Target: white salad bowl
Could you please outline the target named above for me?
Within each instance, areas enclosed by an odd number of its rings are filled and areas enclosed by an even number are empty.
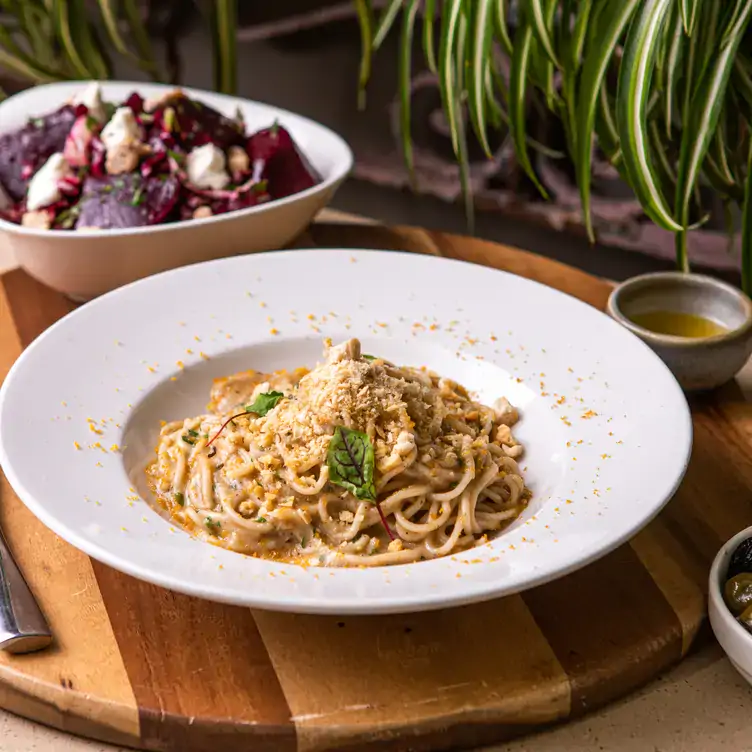
[[[231,117],[238,109],[242,113],[249,133],[270,125],[276,120],[288,130],[299,148],[322,180],[317,185],[291,196],[253,207],[215,216],[160,225],[114,230],[89,230],[85,232],[33,229],[0,219],[0,237],[11,249],[18,263],[37,280],[77,300],[86,300],[138,279],[169,269],[216,258],[283,247],[301,233],[318,211],[327,205],[352,168],[353,155],[345,141],[330,129],[302,116],[265,104],[205,91],[182,87],[187,94]],[[54,111],[87,85],[87,81],[71,81],[38,86],[14,95],[0,104],[0,132],[7,132],[23,126],[29,118]],[[146,99],[157,97],[174,88],[167,85],[130,82],[103,82],[102,91],[104,100],[122,101],[135,90]]]

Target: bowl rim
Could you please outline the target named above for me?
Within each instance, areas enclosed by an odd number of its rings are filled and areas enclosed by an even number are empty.
[[[607,311],[616,320],[635,334],[647,342],[679,349],[690,349],[705,348],[710,345],[733,343],[747,339],[752,331],[752,301],[743,291],[724,281],[707,275],[673,271],[647,273],[632,277],[617,285],[610,293],[607,304]],[[723,333],[707,337],[692,338],[658,333],[634,323],[624,312],[621,306],[622,297],[631,290],[638,289],[650,281],[658,283],[672,281],[688,286],[697,285],[716,288],[733,297],[741,303],[745,313],[745,321],[740,325]]]
[[[752,634],[735,619],[725,603],[721,590],[720,582],[721,566],[734,550],[743,540],[752,537],[752,525],[740,531],[724,543],[716,554],[711,566],[708,578],[708,593],[709,609],[712,608],[718,616],[731,631],[734,635],[743,640],[749,640],[749,646],[752,650]]]
[[[263,214],[275,209],[335,188],[349,175],[354,165],[354,155],[351,148],[342,136],[327,126],[303,115],[268,103],[187,86],[178,86],[153,82],[142,82],[116,79],[96,82],[105,86],[120,86],[136,90],[147,87],[153,90],[170,91],[178,88],[194,97],[209,96],[227,100],[227,104],[240,103],[247,105],[257,105],[275,110],[280,119],[291,116],[304,122],[306,126],[322,129],[335,142],[338,157],[330,175],[312,187],[286,197],[255,206],[198,219],[182,220],[170,223],[118,229],[88,229],[81,231],[31,228],[10,222],[0,217],[0,231],[15,235],[45,238],[65,238],[79,242],[175,231],[197,223],[201,226],[215,224],[256,214]],[[0,114],[10,105],[17,104],[19,99],[29,95],[29,91],[68,89],[72,83],[83,88],[95,80],[53,82],[30,87],[14,94],[0,103]],[[0,128],[0,135],[6,131]]]

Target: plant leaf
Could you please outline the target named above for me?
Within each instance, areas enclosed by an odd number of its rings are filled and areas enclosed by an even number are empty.
[[[272,410],[285,396],[282,392],[270,391],[257,396],[253,403],[245,407],[245,413],[254,413],[262,417]]]
[[[742,251],[741,255],[742,265],[742,288],[748,295],[752,294],[752,141],[750,141],[745,183],[744,188],[744,198],[742,210],[742,241],[741,245]]]
[[[532,24],[532,28],[537,41],[551,62],[557,67],[561,67],[554,49],[550,29],[550,25],[557,6],[557,0],[528,0],[528,11]]]
[[[114,0],[97,0],[102,18],[109,37],[114,47],[120,54],[127,55],[132,54],[127,44],[120,33],[118,26],[118,18]]]
[[[596,41],[590,44],[585,55],[580,80],[577,108],[575,141],[577,149],[575,160],[575,167],[580,193],[584,221],[589,238],[594,240],[590,203],[591,170],[592,158],[592,135],[594,128],[598,101],[608,68],[620,39],[641,0],[611,0],[601,13]],[[613,136],[614,148],[618,138],[615,130]]]
[[[423,49],[427,65],[431,72],[436,76],[438,68],[436,59],[434,26],[437,0],[425,0],[424,6],[422,26],[422,35]]]
[[[337,426],[328,446],[326,460],[326,464],[329,470],[329,482],[346,489],[358,499],[376,502],[377,497],[374,482],[374,471],[375,463],[373,446],[368,434],[342,426]]]
[[[509,106],[510,126],[518,162],[544,198],[548,199],[548,193],[540,182],[532,166],[527,149],[525,115],[526,117],[526,87],[527,83],[531,49],[533,41],[533,31],[530,25],[521,22],[517,27],[514,39],[514,51],[511,65],[509,89]]]
[[[378,50],[394,24],[395,19],[403,4],[403,0],[390,0],[378,18],[373,38],[372,47],[374,52]],[[401,49],[400,54],[404,53]]]
[[[108,66],[101,53],[95,41],[95,32],[92,27],[88,9],[84,0],[68,0],[72,25],[72,39],[82,58],[91,77],[97,80],[105,80],[109,78]]]
[[[676,14],[674,18],[673,28],[669,32],[667,53],[664,68],[664,106],[665,132],[668,139],[672,139],[672,120],[675,103],[674,96],[679,77],[679,73],[682,57],[684,34],[682,15]]]
[[[494,9],[495,11],[494,16],[495,28],[496,34],[503,48],[510,57],[513,55],[513,46],[509,32],[507,20],[507,0],[495,0]]]
[[[214,62],[214,84],[217,91],[227,94],[234,94],[237,90],[237,21],[238,13],[237,0],[215,0],[211,3]]]
[[[474,234],[474,207],[472,187],[470,180],[469,157],[463,107],[464,78],[465,58],[468,34],[468,24],[466,16],[463,12],[460,17],[457,30],[455,83],[454,94],[456,98],[455,111],[458,115],[456,125],[458,149],[458,158],[461,188],[464,201],[465,213],[469,235]]]
[[[419,0],[407,0],[408,4],[403,13],[401,38],[400,43],[399,76],[400,112],[400,132],[404,158],[410,177],[411,183],[415,182],[411,129],[411,81],[412,59],[412,46],[416,17],[419,7]]]
[[[455,81],[456,75],[454,63],[454,56],[456,49],[455,41],[462,14],[462,0],[446,0],[442,6],[441,21],[442,19],[438,66],[439,85],[444,113],[449,126],[452,145],[455,155],[459,157],[459,148],[457,128],[458,115],[457,110],[458,99],[455,90]],[[464,66],[464,57],[462,62]]]
[[[692,36],[695,30],[695,23],[697,15],[697,10],[698,0],[680,0],[681,17],[685,33],[689,36]]]
[[[493,157],[488,140],[487,135],[485,74],[491,58],[492,29],[491,16],[495,0],[477,0],[474,4],[471,52],[472,56],[469,85],[469,110],[475,133],[485,153],[489,159]]]
[[[44,82],[58,80],[66,77],[66,72],[49,69],[41,65],[19,47],[4,26],[0,23],[0,65],[12,71],[25,78],[38,82]]]
[[[683,228],[672,216],[663,195],[646,145],[648,141],[647,126],[647,110],[657,45],[660,39],[662,27],[672,0],[643,0],[635,14],[628,32],[620,68],[616,105],[617,125],[625,167],[630,184],[644,211],[658,225],[668,230],[677,231]]]
[[[162,76],[154,57],[152,45],[141,17],[141,12],[139,7],[138,0],[120,0],[124,17],[128,24],[130,34],[134,41],[140,62],[140,67],[154,80],[162,80]]]
[[[373,36],[373,15],[370,0],[354,0],[356,8],[359,25],[361,41],[361,57],[358,82],[358,109],[364,110],[366,102],[366,87],[370,78],[373,50],[372,44]]]
[[[69,12],[71,8],[67,0],[54,0],[54,19],[57,36],[61,43],[63,50],[73,69],[76,77],[81,78],[96,77],[89,69],[82,59],[72,36]]]
[[[685,271],[689,269],[686,242],[686,235],[689,228],[689,210],[691,197],[702,163],[706,156],[713,135],[717,127],[736,53],[743,38],[746,26],[752,13],[752,0],[739,0],[732,27],[727,29],[724,35],[725,40],[714,61],[708,68],[691,102],[691,109],[687,114],[687,124],[683,129],[676,188],[675,211],[681,223],[681,227],[676,239],[677,264]]]

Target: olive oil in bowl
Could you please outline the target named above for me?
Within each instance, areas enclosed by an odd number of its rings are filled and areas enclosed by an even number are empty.
[[[710,319],[694,314],[677,311],[658,310],[630,315],[630,319],[634,324],[657,334],[689,338],[707,338],[729,333],[727,328]]]

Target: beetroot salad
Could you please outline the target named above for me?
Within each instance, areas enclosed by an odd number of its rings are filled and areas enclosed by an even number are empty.
[[[119,104],[103,101],[100,85],[93,82],[57,111],[31,119],[21,129],[0,135],[0,218],[36,229],[76,230],[115,229],[162,224],[226,213],[279,199],[309,188],[321,181],[285,129],[277,123],[248,135],[240,112],[232,119],[176,89],[155,100],[145,100],[136,92]]]

